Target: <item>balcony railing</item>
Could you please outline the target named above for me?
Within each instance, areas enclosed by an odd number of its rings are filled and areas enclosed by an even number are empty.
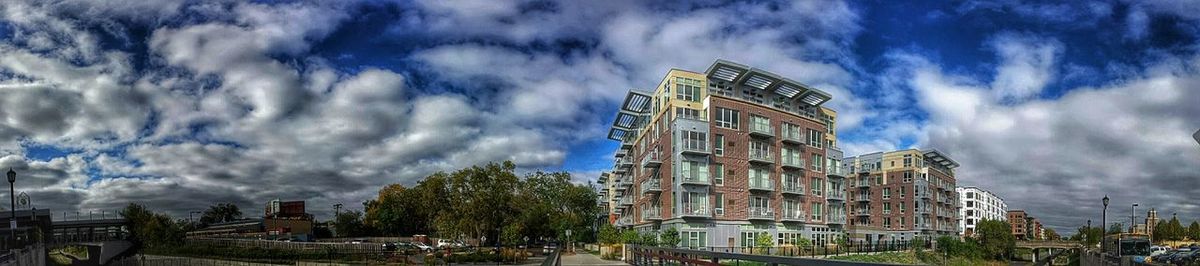
[[[623,156],[616,160],[619,168],[628,168],[632,167],[633,163],[631,158],[629,157],[631,156]]]
[[[830,213],[826,218],[826,222],[830,224],[845,224],[847,219],[845,215],[843,214],[834,214]]]
[[[771,137],[774,136],[773,127],[768,124],[761,124],[751,123],[750,132],[752,136]]]
[[[798,208],[791,209],[785,209],[782,216],[781,221],[793,221],[802,222],[806,221],[806,213]]]
[[[652,178],[645,180],[641,183],[640,187],[641,189],[641,193],[645,194],[650,193],[656,193],[661,192],[661,179],[655,178]]]
[[[786,143],[797,144],[804,144],[805,140],[803,135],[798,131],[793,131],[785,129],[781,131],[781,140]]]
[[[619,218],[618,223],[618,225],[624,226],[628,226],[633,225],[633,221],[632,216],[627,216]]]
[[[857,186],[858,187],[862,188],[863,187],[870,187],[871,183],[869,179],[859,179],[854,182]]]
[[[702,176],[698,174],[692,174],[684,173],[680,179],[682,184],[708,185],[710,184],[710,180],[706,176]]]
[[[626,195],[628,196],[622,196],[619,202],[620,205],[630,206],[633,205],[633,198],[634,197]]]
[[[651,206],[647,209],[643,209],[642,214],[642,221],[658,220],[662,220],[661,211],[661,206]]]
[[[831,200],[845,200],[845,194],[844,190],[835,189],[831,189],[826,191],[826,199]]]
[[[711,217],[710,211],[707,205],[693,204],[684,204],[681,213],[679,213],[679,217]]]
[[[804,195],[804,187],[802,183],[795,181],[784,181],[782,187],[782,193],[787,194]]]
[[[685,153],[698,154],[708,154],[709,152],[706,144],[704,141],[692,140],[684,140],[681,146],[681,152]]]
[[[859,194],[855,196],[856,201],[869,201],[871,200],[869,194]]]
[[[781,159],[781,165],[785,168],[804,169],[805,165],[805,159],[797,158],[793,156],[783,156]]]
[[[828,176],[843,177],[847,176],[847,171],[844,166],[840,165],[836,165],[831,167],[826,167],[826,173]]]
[[[748,211],[748,218],[754,220],[774,220],[775,218],[774,213],[772,209],[768,207],[750,207]]]
[[[856,209],[851,212],[856,216],[870,216],[870,210],[868,209]]]
[[[641,160],[641,166],[644,168],[656,168],[660,166],[661,162],[659,158],[658,153],[652,152],[644,156]]]
[[[774,162],[771,154],[769,150],[763,150],[749,149],[749,161],[754,162],[768,164],[773,164]]]
[[[749,189],[752,190],[769,191],[773,191],[773,183],[769,178],[765,177],[751,177],[749,180]]]
[[[930,229],[931,227],[929,223],[919,223],[915,225],[915,228],[920,229]]]
[[[930,214],[930,209],[928,208],[916,208],[915,211],[916,213],[921,214]]]

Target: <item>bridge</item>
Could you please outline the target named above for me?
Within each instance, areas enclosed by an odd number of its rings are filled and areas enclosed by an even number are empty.
[[[1069,241],[1017,241],[1015,246],[1019,249],[1031,249],[1031,258],[1028,258],[1036,265],[1044,265],[1063,255],[1079,251],[1083,246],[1079,242]]]
[[[111,218],[109,219],[77,220],[72,221],[52,222],[51,229],[51,237],[48,242],[52,245],[79,242],[97,242],[119,240],[124,240],[128,236],[127,221],[123,218]]]

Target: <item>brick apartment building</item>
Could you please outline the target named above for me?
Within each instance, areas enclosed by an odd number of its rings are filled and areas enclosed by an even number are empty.
[[[1023,210],[1010,210],[1007,214],[1007,218],[1010,225],[1013,236],[1020,240],[1042,240],[1046,239],[1042,225],[1038,219],[1029,215]]]
[[[622,142],[615,154],[613,170],[600,178],[603,183],[600,206],[608,206],[610,223],[622,227],[650,231],[674,227],[680,231],[683,246],[749,246],[761,234],[770,235],[779,244],[790,244],[800,236],[826,245],[847,233],[847,177],[857,175],[846,169],[853,164],[843,163],[843,155],[836,145],[836,112],[820,105],[830,99],[829,94],[772,73],[719,59],[702,73],[672,68],[652,92],[634,90],[628,93],[609,133],[609,139]],[[935,151],[923,152],[911,150],[909,159],[922,161],[906,168],[914,178],[901,186],[898,178],[894,187],[908,186],[916,199],[918,187],[930,195],[953,196],[953,162]],[[909,215],[910,222],[923,218],[931,224],[920,228],[917,224],[894,229],[916,232],[948,231],[951,227],[933,227],[933,222],[953,221],[953,200],[945,201],[942,196],[920,200],[908,199],[909,204],[925,203],[930,213]],[[863,172],[862,176],[897,173],[902,170],[888,167],[887,171]],[[851,234],[851,236],[877,238],[884,234]],[[880,207],[892,201],[878,199]],[[881,218],[871,226],[884,226]]]
[[[908,150],[880,152],[845,158],[844,161],[851,174],[848,202],[851,219],[848,226],[849,238],[869,240],[910,239],[915,236],[929,236],[956,235],[958,231],[958,201],[956,197],[954,169],[958,164],[937,150]]]

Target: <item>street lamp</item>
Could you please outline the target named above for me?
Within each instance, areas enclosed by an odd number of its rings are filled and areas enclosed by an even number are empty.
[[[1102,200],[1103,204],[1101,228],[1102,230],[1101,239],[1101,253],[1106,252],[1106,244],[1104,239],[1107,229],[1103,227],[1107,225],[1106,220],[1106,210],[1110,200],[1106,195]]]
[[[1131,228],[1130,233],[1134,233],[1134,229],[1136,228],[1135,215],[1135,207],[1140,205],[1137,203],[1133,203],[1131,207]]]
[[[17,225],[15,211],[15,193],[14,184],[16,180],[16,172],[11,169],[7,173],[7,178],[10,183],[10,198],[11,202],[10,217],[10,237],[15,238],[15,230]]]

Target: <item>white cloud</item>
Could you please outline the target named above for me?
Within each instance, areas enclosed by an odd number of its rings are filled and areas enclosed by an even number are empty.
[[[997,70],[996,76],[991,85],[995,97],[1008,101],[1020,101],[1038,96],[1042,91],[1053,79],[1056,73],[1056,57],[1062,52],[1062,46],[1057,40],[1009,33],[998,35],[989,42],[991,48],[995,49],[1000,60],[1000,65]]]

